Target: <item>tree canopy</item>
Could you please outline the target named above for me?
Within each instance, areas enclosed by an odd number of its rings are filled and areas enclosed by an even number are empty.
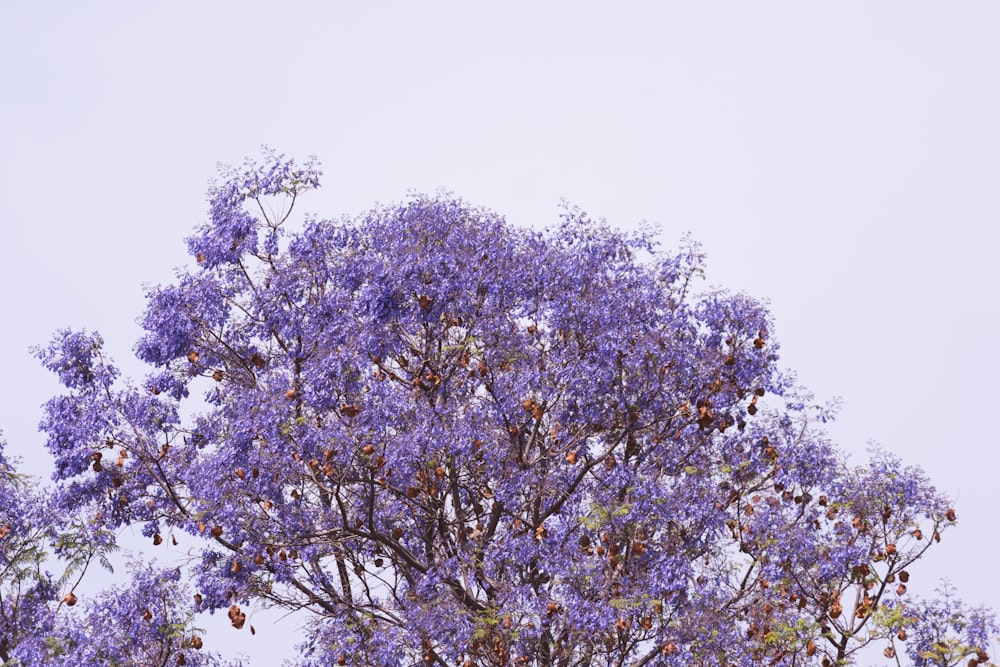
[[[187,240],[193,261],[172,284],[151,289],[136,355],[154,369],[142,380],[123,379],[95,332],[62,330],[37,355],[67,388],[47,404],[42,425],[55,466],[53,487],[30,488],[5,459],[0,480],[0,660],[7,664],[196,665],[222,664],[195,628],[198,611],[220,611],[245,633],[246,604],[276,605],[302,614],[309,626],[300,665],[835,665],[883,655],[890,665],[990,664],[987,650],[997,630],[989,610],[965,607],[949,587],[924,600],[906,590],[918,561],[956,521],[956,512],[921,471],[878,449],[863,466],[850,466],[821,427],[831,415],[781,367],[770,315],[760,300],[703,286],[704,258],[695,242],[664,251],[650,231],[623,233],[568,206],[552,229],[522,229],[448,194],[418,195],[352,219],[292,221],[299,197],[319,185],[320,167],[266,152],[262,160],[227,169],[209,192],[209,220]],[[198,557],[184,572],[136,564],[133,582],[93,600],[77,598],[75,587],[90,562],[106,559],[125,525],[140,525],[152,553],[178,542],[196,546]],[[59,556],[68,576],[44,572],[45,553]]]

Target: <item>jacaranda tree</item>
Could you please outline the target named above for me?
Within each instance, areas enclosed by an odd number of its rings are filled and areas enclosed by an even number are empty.
[[[448,195],[422,196],[348,220],[289,222],[300,196],[319,185],[319,168],[266,153],[263,161],[228,170],[210,192],[210,219],[187,241],[193,261],[172,285],[151,289],[136,354],[155,369],[139,383],[122,380],[95,333],[62,330],[38,355],[68,389],[47,404],[43,426],[55,465],[55,488],[35,501],[20,493],[12,469],[2,476],[3,552],[0,660],[17,664],[218,664],[193,626],[196,611],[223,611],[243,633],[248,603],[277,605],[302,614],[310,627],[300,665],[833,665],[877,658],[920,665],[990,664],[986,652],[997,629],[988,610],[965,608],[949,587],[928,601],[907,593],[917,562],[955,522],[955,512],[920,471],[879,450],[861,467],[848,466],[820,428],[829,415],[781,369],[768,311],[749,296],[706,289],[699,281],[704,260],[693,242],[665,253],[648,233],[623,234],[570,208],[552,230],[530,231]],[[179,541],[197,547],[198,559],[182,573],[136,566],[137,583],[77,605],[76,576],[54,578],[39,565],[44,551],[55,550],[78,570],[113,547],[118,528],[140,524],[152,554]]]

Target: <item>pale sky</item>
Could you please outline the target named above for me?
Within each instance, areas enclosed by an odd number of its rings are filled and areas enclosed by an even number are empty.
[[[384,2],[90,2],[6,3],[0,28],[0,206],[4,233],[0,286],[5,383],[0,383],[0,430],[31,471],[48,474],[38,424],[41,404],[59,388],[27,351],[62,326],[98,329],[123,367],[140,375],[131,352],[143,307],[143,283],[166,283],[187,259],[183,239],[205,218],[205,189],[217,162],[239,162],[264,144],[301,160],[314,153],[324,163],[324,187],[300,201],[303,209],[331,218],[441,187],[504,214],[514,224],[540,227],[555,223],[562,197],[620,228],[655,222],[668,248],[689,230],[708,252],[708,281],[770,300],[785,362],[822,401],[841,395],[844,409],[830,433],[859,463],[870,439],[920,466],[955,500],[960,523],[913,573],[928,593],[939,578],[948,576],[968,602],[1000,605],[1000,582],[990,574],[996,551],[997,407],[1000,403],[1000,307],[995,293],[1000,284],[1000,3],[914,2],[633,2]],[[293,654],[295,620],[259,614],[254,638],[221,625],[208,634],[205,645],[248,654],[250,667],[265,667]]]

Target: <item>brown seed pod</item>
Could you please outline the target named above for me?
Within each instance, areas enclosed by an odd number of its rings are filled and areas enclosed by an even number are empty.
[[[67,606],[73,606],[77,603],[78,599],[76,595],[71,591],[64,596],[63,601]]]
[[[197,635],[194,635],[191,640],[191,646],[196,649],[201,649],[203,646],[203,641],[201,637]]]
[[[242,629],[246,619],[245,613],[241,611],[240,606],[233,604],[229,609],[227,613],[233,627],[237,629]]]

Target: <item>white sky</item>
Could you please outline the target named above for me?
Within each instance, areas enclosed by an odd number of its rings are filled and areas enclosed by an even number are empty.
[[[844,397],[844,412],[831,430],[845,449],[860,456],[871,439],[925,469],[957,502],[960,524],[914,574],[927,584],[949,576],[967,600],[1000,606],[1000,582],[989,574],[997,546],[995,413],[1000,402],[998,213],[1000,209],[1000,4],[988,2],[655,2],[353,3],[256,2],[5,3],[0,29],[0,209],[4,235],[0,265],[0,345],[5,361],[0,393],[0,429],[31,470],[47,470],[37,426],[41,404],[58,388],[26,350],[65,325],[100,330],[118,360],[128,367],[143,305],[141,284],[166,282],[187,259],[183,240],[205,217],[204,189],[218,162],[239,162],[263,143],[298,159],[316,153],[325,165],[324,188],[303,200],[303,208],[329,218],[442,186],[523,226],[553,224],[562,197],[621,228],[646,219],[659,224],[667,246],[689,229],[709,253],[709,281],[770,299],[785,362],[821,398]],[[258,623],[255,637],[223,627],[205,645],[251,653],[250,667],[264,667],[292,654],[294,620]]]

